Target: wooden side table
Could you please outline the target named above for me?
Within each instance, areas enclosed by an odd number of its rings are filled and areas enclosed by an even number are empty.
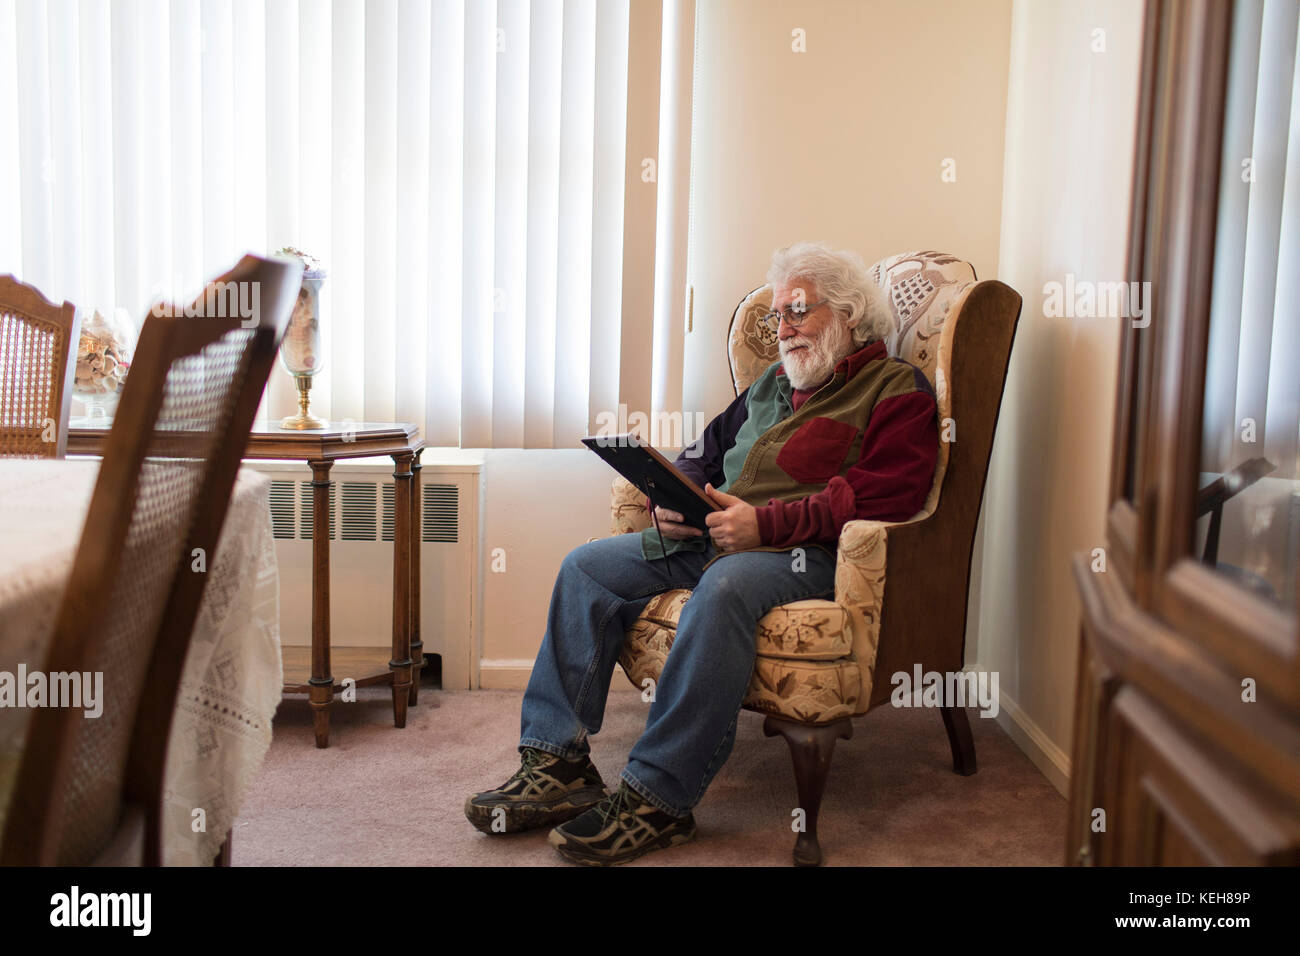
[[[370,648],[340,648],[340,658],[357,686],[392,684],[394,726],[404,728],[408,707],[418,703],[418,685],[423,656],[420,634],[420,515],[419,476],[424,442],[414,424],[360,422],[346,429],[339,427],[300,431],[284,430],[275,425],[254,426],[243,458],[304,460],[312,472],[313,504],[312,638],[309,661],[301,648],[283,647],[284,693],[309,695],[317,747],[328,747],[331,703],[341,685],[331,672],[330,614],[329,509],[332,465],[339,459],[391,455],[395,465],[392,640],[390,658],[385,662]],[[68,431],[68,455],[100,455],[108,429],[74,426]]]

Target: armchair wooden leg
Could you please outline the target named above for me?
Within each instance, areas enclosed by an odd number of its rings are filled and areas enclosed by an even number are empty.
[[[763,730],[768,737],[779,734],[784,737],[790,749],[796,781],[799,804],[805,815],[805,829],[797,838],[793,853],[793,861],[796,866],[818,866],[823,860],[817,836],[818,815],[836,739],[852,737],[852,724],[849,718],[842,718],[830,724],[818,726],[803,724],[772,716],[766,716]]]
[[[233,827],[232,830],[227,832],[225,839],[221,845],[212,865],[215,867],[231,867],[232,851],[231,845],[232,843]]]
[[[965,707],[941,707],[941,712],[953,755],[953,768],[955,773],[965,776],[973,775],[977,770],[976,755],[967,713]]]

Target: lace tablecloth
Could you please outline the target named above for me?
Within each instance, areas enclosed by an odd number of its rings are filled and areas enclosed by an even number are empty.
[[[168,865],[211,865],[271,742],[271,720],[281,697],[282,675],[278,621],[278,576],[268,501],[270,481],[265,475],[245,469],[240,471],[195,627],[181,683],[168,752],[163,861]],[[16,676],[20,662],[30,671],[44,670],[45,657],[98,472],[99,461],[44,461],[0,459],[0,671]],[[0,707],[0,832],[31,712],[28,708]]]

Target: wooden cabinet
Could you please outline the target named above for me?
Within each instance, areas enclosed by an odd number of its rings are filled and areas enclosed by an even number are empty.
[[[1066,863],[1072,865],[1294,865],[1300,862],[1300,629],[1297,625],[1300,539],[1300,159],[1300,102],[1291,102],[1296,75],[1296,5],[1200,0],[1148,0],[1146,15],[1128,261],[1130,282],[1149,283],[1146,316],[1124,320],[1106,548],[1074,559],[1082,610]]]

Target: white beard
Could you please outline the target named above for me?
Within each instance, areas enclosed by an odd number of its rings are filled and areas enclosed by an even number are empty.
[[[828,380],[839,362],[855,350],[851,333],[843,321],[835,317],[815,340],[798,334],[781,342],[779,348],[785,372],[792,385],[797,389],[804,390],[819,386]]]

